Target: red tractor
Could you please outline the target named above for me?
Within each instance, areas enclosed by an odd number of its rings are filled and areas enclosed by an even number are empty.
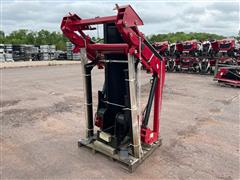
[[[199,68],[199,58],[198,58],[201,53],[201,47],[200,42],[199,42],[196,40],[189,40],[191,41],[186,41],[182,43],[182,53],[180,57],[180,71],[187,71],[198,72]]]

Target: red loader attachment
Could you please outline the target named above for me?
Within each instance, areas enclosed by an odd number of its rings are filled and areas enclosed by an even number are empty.
[[[202,52],[200,57],[198,58],[200,59],[199,64],[199,72],[202,74],[213,73],[213,72],[215,68],[217,54],[219,50],[218,46],[218,42],[214,40],[210,40],[208,41],[204,41],[201,46],[202,46]]]
[[[153,45],[153,46],[162,57],[164,57],[166,61],[165,66],[166,70],[168,69],[169,59],[169,45],[168,41],[163,41],[165,42],[155,42]]]
[[[176,43],[173,43],[169,45],[169,53],[167,59],[167,71],[172,72],[176,70],[177,66],[176,67],[176,62],[178,57],[178,53],[179,55],[177,48]]]
[[[231,65],[235,65],[236,63],[235,56],[236,58],[235,47],[235,40],[233,39],[224,39],[216,41],[218,42],[219,53],[218,54],[218,63],[221,64]]]
[[[234,39],[224,39],[218,41],[219,51],[219,58],[217,58],[216,63],[216,71],[214,79],[218,81],[218,82],[222,84],[229,85],[236,87],[239,87],[240,85],[240,70],[238,52],[239,54],[239,49],[238,45]]]
[[[79,141],[79,146],[85,146],[102,153],[125,164],[131,172],[136,166],[152,153],[161,143],[159,132],[160,113],[165,73],[165,59],[151,46],[142,33],[138,30],[138,26],[143,25],[143,22],[130,5],[122,6],[116,5],[117,16],[100,17],[89,19],[82,19],[75,14],[71,14],[63,18],[61,28],[65,36],[75,45],[74,52],[80,52],[84,84],[83,84],[85,96],[86,135],[87,136]],[[145,110],[141,111],[137,93],[139,81],[137,74],[138,68],[141,63],[146,70],[152,73],[151,88]],[[93,117],[92,94],[91,71],[96,65],[100,68],[104,68],[105,74],[105,81],[103,86],[103,90],[98,90],[98,104],[94,119]],[[87,30],[94,30],[93,25],[103,24],[104,30],[104,43],[100,44],[92,41],[90,36],[84,33]],[[148,126],[151,109],[154,101],[153,129]],[[100,129],[95,132],[93,122]]]
[[[235,46],[235,53],[237,65],[240,65],[240,40],[238,41],[236,41]]]
[[[183,47],[182,53],[180,59],[180,70],[183,71],[183,70],[197,72],[199,69],[199,58],[198,58],[200,54],[200,49],[199,42],[195,40],[190,40],[192,41],[186,41],[182,43]]]
[[[175,67],[174,70],[179,72],[180,70],[181,72],[181,58],[183,51],[183,43],[181,42],[176,42],[174,56],[175,63]]]
[[[232,38],[217,40],[209,40],[201,42],[195,40],[191,40],[183,42],[178,41],[169,45],[167,41],[161,42],[156,42],[152,45],[158,50],[159,54],[166,58],[166,67],[167,71],[172,72],[176,71],[177,72],[183,72],[181,71],[189,72],[193,72],[203,74],[216,74],[219,67],[228,67],[233,66],[240,65],[240,42]],[[169,49],[167,50],[167,44]]]
[[[240,67],[238,66],[234,67],[223,67],[219,69],[215,76],[215,80],[216,80],[220,83],[222,84],[229,85],[236,87],[240,87]]]
[[[169,53],[168,54],[169,50],[169,45],[168,41],[163,41],[165,42],[155,42],[153,45],[154,48],[158,51],[160,55],[165,56],[167,56]]]

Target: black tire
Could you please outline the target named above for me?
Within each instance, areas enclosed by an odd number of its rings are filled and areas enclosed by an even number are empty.
[[[193,65],[192,72],[197,73],[201,70],[199,70],[200,68],[198,63],[194,63]]]
[[[200,67],[201,67],[199,70],[200,73],[203,74],[207,74],[209,71],[208,66],[208,62],[209,60],[205,61],[201,61],[200,63]]]

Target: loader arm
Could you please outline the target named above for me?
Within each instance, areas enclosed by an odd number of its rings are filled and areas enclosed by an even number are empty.
[[[144,66],[153,73],[161,74],[160,71],[161,61],[164,61],[164,58],[160,56],[158,52],[152,46],[138,29],[137,26],[143,25],[142,21],[130,5],[126,6],[117,6],[117,10],[118,12],[117,16],[98,17],[90,19],[82,19],[75,14],[70,14],[64,17],[61,24],[61,29],[63,33],[75,46],[73,52],[78,53],[81,47],[87,49],[88,58],[91,60],[96,60],[96,52],[100,52],[104,54],[109,52],[113,53],[113,52],[117,53],[122,52],[129,53],[139,59]],[[94,30],[91,25],[103,24],[105,23],[115,23],[125,42],[126,43],[120,44],[97,44],[94,42],[92,42],[90,37],[84,33],[84,30]]]
[[[159,126],[160,118],[159,116],[161,107],[162,97],[162,92],[164,83],[165,75],[165,61],[164,57],[160,56],[159,54],[147,40],[143,34],[139,31],[138,27],[144,24],[137,14],[130,5],[124,6],[120,6],[116,5],[117,15],[115,16],[98,17],[89,19],[82,19],[75,14],[70,14],[64,17],[61,24],[61,29],[64,34],[75,46],[73,52],[79,52],[81,48],[85,48],[88,59],[95,62],[97,64],[101,64],[101,59],[104,55],[117,53],[116,54],[122,53],[127,55],[131,55],[140,61],[147,71],[152,73],[153,77],[152,89],[150,93],[148,103],[146,106],[146,114],[142,121],[141,130],[141,134],[140,134],[142,142],[150,144],[158,140],[159,136]],[[85,30],[95,30],[90,25],[104,24],[108,23],[114,23],[124,42],[122,43],[104,44],[98,44],[92,41],[91,40],[90,36],[84,33]],[[154,122],[153,129],[148,127],[149,112],[151,108],[153,100],[154,98]]]

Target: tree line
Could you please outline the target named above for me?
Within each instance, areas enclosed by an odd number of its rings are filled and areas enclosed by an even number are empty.
[[[56,48],[60,50],[66,50],[66,45],[67,39],[62,33],[54,31],[53,32],[47,31],[49,30],[32,31],[24,29],[22,29],[14,31],[7,35],[2,31],[0,31],[0,44],[17,44],[15,45],[24,44],[42,45],[53,44],[51,45],[56,45]]]
[[[215,34],[207,33],[189,32],[191,33],[177,32],[175,33],[160,34],[152,35],[148,36],[149,41],[151,42],[155,42],[168,41],[172,43],[179,41],[184,41],[196,39],[196,40],[203,41],[211,39],[215,39],[217,40],[225,38],[224,36]]]
[[[42,45],[51,44],[56,45],[56,48],[60,50],[66,50],[66,46],[67,38],[60,32],[53,31],[53,32],[47,31],[49,30],[32,31],[24,29],[22,29],[14,31],[7,35],[2,31],[0,31],[0,44],[27,44]],[[192,32],[188,33],[182,32],[177,32],[175,33],[159,34],[155,34],[147,36],[147,38],[151,43],[155,42],[168,41],[170,42],[183,41],[194,39],[201,41],[207,40],[210,39],[221,39],[225,38],[224,36],[216,34],[208,33],[204,33]],[[236,38],[240,40],[240,30]],[[98,39],[94,37],[92,38],[95,42]]]

